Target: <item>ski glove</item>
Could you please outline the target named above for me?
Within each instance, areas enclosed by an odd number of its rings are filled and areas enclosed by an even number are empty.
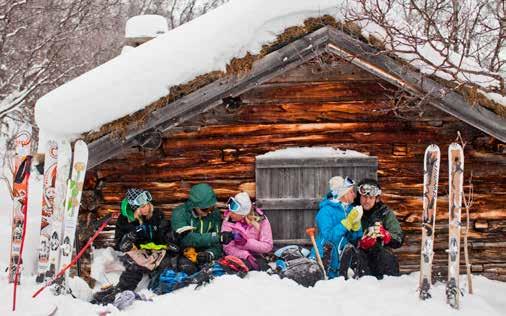
[[[246,260],[249,264],[250,267],[254,270],[260,270],[260,268],[257,262],[257,261],[254,256],[250,255],[246,258]]]
[[[214,254],[212,252],[208,251],[197,252],[197,261],[199,264],[203,264],[207,263],[212,262],[214,258]]]
[[[247,243],[247,239],[242,236],[242,234],[236,231],[233,232],[233,237],[235,244],[239,246],[243,246]]]
[[[392,238],[390,233],[382,226],[384,225],[379,224],[379,229],[378,227],[380,237],[382,240],[384,245],[386,245],[390,242]]]
[[[377,238],[365,235],[359,242],[358,246],[362,249],[367,250],[375,246],[377,241]]]
[[[363,210],[362,206],[355,206],[349,213],[346,218],[341,221],[342,225],[348,230],[357,231],[360,229],[361,225],[361,219],[363,212]]]
[[[127,252],[133,249],[137,240],[137,236],[135,232],[130,232],[126,234],[122,237],[122,238],[119,245],[119,250],[122,252]]]
[[[222,232],[220,235],[220,243],[223,244],[229,244],[233,239],[234,241],[234,236],[232,232],[225,231],[227,232]]]

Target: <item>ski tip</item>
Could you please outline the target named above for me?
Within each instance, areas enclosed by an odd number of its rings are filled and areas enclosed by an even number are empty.
[[[462,146],[458,143],[451,143],[449,146],[449,150],[462,150]]]

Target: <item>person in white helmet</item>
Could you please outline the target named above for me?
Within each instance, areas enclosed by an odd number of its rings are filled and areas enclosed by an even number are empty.
[[[234,241],[222,246],[226,255],[231,255],[242,259],[251,270],[258,270],[265,271],[269,268],[266,260],[262,255],[271,251],[273,247],[273,242],[271,226],[267,218],[261,209],[254,207],[247,192],[241,192],[229,199],[227,203],[228,209],[225,214],[225,218],[222,225],[222,233],[227,232],[232,232],[234,236]]]
[[[329,191],[327,195],[320,203],[320,208],[315,219],[317,231],[316,234],[316,245],[322,258],[323,264],[329,278],[333,278],[342,275],[346,277],[348,268],[354,269],[352,262],[356,258],[355,254],[358,253],[354,245],[362,236],[361,218],[363,211],[361,206],[353,206],[352,203],[356,197],[355,188],[355,182],[348,177],[334,176],[329,181]],[[315,251],[313,248],[310,257],[315,259]]]

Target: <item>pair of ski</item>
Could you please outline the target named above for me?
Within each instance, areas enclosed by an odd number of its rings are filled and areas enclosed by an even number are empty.
[[[458,309],[460,296],[459,281],[460,245],[461,211],[462,207],[463,189],[464,156],[462,147],[456,143],[452,143],[449,147],[448,152],[449,174],[449,234],[448,265],[448,280],[446,286],[446,291],[447,303],[453,308]],[[436,220],[436,209],[440,159],[440,151],[437,145],[432,144],[426,149],[424,157],[423,213],[422,216],[422,237],[419,293],[420,299],[424,300],[431,297],[430,292],[432,269],[434,237],[434,233]]]
[[[60,269],[70,263],[74,242],[81,196],[85,176],[88,157],[88,149],[86,143],[81,140],[76,141],[73,155],[69,141],[49,141],[47,145],[47,151],[45,156],[44,169],[42,212],[37,276],[36,281],[42,283],[54,277]],[[68,278],[68,270],[64,278]]]

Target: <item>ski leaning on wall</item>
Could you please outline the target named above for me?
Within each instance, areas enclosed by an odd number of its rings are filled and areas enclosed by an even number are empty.
[[[8,271],[8,279],[10,283],[16,282],[19,283],[20,281],[18,273],[21,268],[21,264],[22,246],[26,228],[26,217],[28,198],[28,184],[31,161],[30,151],[31,149],[32,127],[28,125],[22,125],[19,131],[15,138],[14,178],[12,189],[13,202],[12,225],[12,229],[10,253],[10,257]]]
[[[67,191],[67,184],[69,177],[72,154],[70,145],[68,141],[60,141],[58,144],[58,150],[57,165],[55,187],[55,195],[53,207],[53,212],[51,216],[48,220],[50,227],[48,230],[49,234],[49,253],[48,266],[44,277],[40,277],[37,279],[42,281],[53,277],[56,273],[60,263],[60,242],[62,233],[64,213],[65,195]]]
[[[88,148],[85,142],[79,139],[75,144],[72,166],[72,174],[68,184],[65,203],[64,214],[64,222],[63,241],[61,247],[61,258],[58,270],[67,265],[71,262],[76,229],[78,218],[78,214],[88,160]],[[65,273],[65,280],[68,280],[68,269]]]
[[[462,210],[463,186],[464,158],[462,147],[456,143],[452,143],[449,147],[448,151],[449,171],[449,224],[448,277],[446,288],[447,303],[453,308],[458,309],[460,299],[459,276],[460,252],[461,208]]]
[[[50,140],[47,144],[44,165],[43,188],[41,211],[41,217],[40,240],[38,259],[38,266],[36,282],[40,283],[44,281],[46,273],[49,268],[49,261],[50,249],[49,245],[51,230],[51,226],[50,221],[53,214],[55,205],[57,168],[57,162],[58,142]]]
[[[421,259],[420,272],[419,295],[420,299],[424,300],[431,297],[430,292],[432,269],[434,237],[434,233],[436,217],[436,210],[440,160],[440,150],[437,145],[433,144],[426,148],[424,159],[424,172],[423,195],[422,231]]]

